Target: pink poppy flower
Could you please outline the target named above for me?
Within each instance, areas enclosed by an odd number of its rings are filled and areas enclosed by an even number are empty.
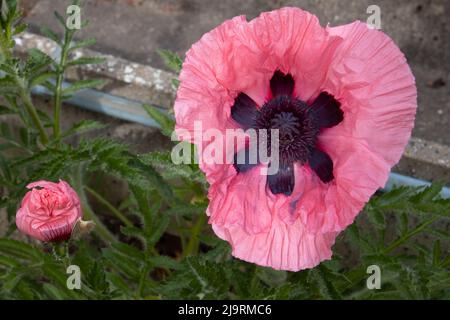
[[[181,74],[175,107],[177,127],[180,139],[194,142],[194,121],[201,121],[203,131],[213,128],[222,132],[230,128],[278,128],[280,138],[280,169],[276,175],[263,176],[257,168],[266,164],[217,164],[199,163],[210,185],[208,196],[210,203],[207,211],[209,222],[218,236],[230,243],[235,257],[264,266],[293,271],[314,267],[322,261],[331,258],[331,249],[338,234],[350,225],[374,192],[385,185],[391,167],[398,162],[412,131],[417,106],[415,81],[404,56],[388,36],[358,21],[344,26],[322,28],[314,15],[296,8],[285,8],[262,14],[249,22],[242,16],[231,19],[204,35],[187,53]],[[225,154],[235,153],[235,149],[225,147]],[[202,141],[203,150],[212,141]]]
[[[39,240],[46,242],[52,242],[63,241],[69,239],[76,224],[82,218],[82,212],[79,199],[75,191],[64,181],[60,180],[59,184],[47,181],[39,181],[31,183],[26,187],[32,191],[27,192],[16,215],[16,225],[21,232]]]

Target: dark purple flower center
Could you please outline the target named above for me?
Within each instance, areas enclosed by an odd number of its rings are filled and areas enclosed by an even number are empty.
[[[268,150],[270,150],[271,144],[270,129],[279,129],[279,141],[280,161],[284,163],[295,162],[297,161],[303,164],[307,162],[310,154],[316,145],[319,128],[312,113],[306,103],[300,100],[287,95],[283,95],[275,98],[264,104],[260,110],[254,126],[255,129],[268,129]]]
[[[244,93],[239,93],[231,110],[231,117],[245,129],[267,129],[268,137],[267,142],[268,154],[270,154],[271,147],[270,129],[278,129],[279,139],[279,169],[276,174],[267,176],[267,182],[272,194],[280,194],[291,195],[295,184],[294,163],[308,164],[321,180],[326,183],[333,180],[333,163],[330,157],[317,147],[318,137],[322,129],[333,127],[343,121],[343,113],[340,107],[340,103],[327,93],[323,92],[309,105],[305,102],[293,96],[295,82],[291,75],[276,71],[270,81],[270,86],[273,98],[258,109],[256,103]],[[234,165],[239,175],[258,165],[247,162],[241,164],[236,161]],[[248,148],[239,152],[245,152],[247,161]]]

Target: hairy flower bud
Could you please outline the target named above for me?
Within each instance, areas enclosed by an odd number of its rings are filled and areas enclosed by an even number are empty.
[[[60,180],[59,184],[47,181],[39,181],[31,183],[26,188],[31,189],[25,196],[22,201],[21,206],[16,215],[16,225],[21,232],[39,240],[46,242],[54,242],[63,241],[69,239],[75,226],[82,217],[82,212],[79,199],[77,193],[64,181]]]

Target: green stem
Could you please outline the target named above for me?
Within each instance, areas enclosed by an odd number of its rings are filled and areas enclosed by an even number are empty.
[[[57,74],[55,90],[54,95],[54,120],[53,133],[55,140],[59,140],[61,132],[60,125],[60,118],[62,103],[62,91],[63,91],[62,87],[68,54],[69,47],[71,39],[72,31],[66,30],[64,38],[64,42],[61,47],[60,63],[58,67]]]
[[[148,283],[152,286],[155,287],[156,285],[155,281],[148,277],[149,272],[151,271],[152,267],[148,260],[151,253],[152,254],[156,256],[160,256],[157,250],[153,247],[149,247],[145,249],[144,258],[144,266],[142,267],[142,271],[140,277],[137,291],[138,297],[143,298],[144,298],[145,291],[145,284]],[[166,268],[162,268],[168,273],[170,273],[170,270]]]
[[[24,85],[20,83],[20,81],[19,80],[20,92],[21,98],[26,109],[28,114],[30,115],[32,121],[39,133],[40,137],[41,143],[45,145],[49,142],[48,137],[43,126],[41,122],[38,114],[31,100],[31,98],[30,93],[26,90]]]
[[[55,261],[57,262],[61,262],[64,266],[66,269],[71,263],[71,259],[69,253],[69,241],[65,241],[61,243],[51,243],[52,251],[52,255]]]
[[[46,132],[42,124],[35,108],[32,102],[31,97],[26,81],[16,74],[15,79],[16,84],[19,88],[19,94],[24,105],[34,125],[38,131],[40,136],[41,143],[45,145],[48,143],[48,137]],[[3,59],[0,61],[3,62],[2,60],[8,60],[12,58],[12,48],[9,47],[9,43],[12,39],[12,35],[11,24],[7,23],[4,27],[4,31],[0,29],[0,54]]]
[[[372,289],[368,289],[365,285],[362,289],[354,291],[352,289],[352,292],[348,294],[345,298],[347,300],[364,299],[366,296],[366,294],[370,294],[374,290]],[[391,275],[383,276],[382,287],[383,287],[398,279],[398,275],[394,274],[395,275]],[[365,273],[364,277],[367,277],[368,275],[369,274]]]
[[[84,220],[92,220],[96,225],[95,229],[105,243],[112,242],[116,242],[117,240],[113,234],[107,228],[97,216],[90,207],[83,187],[82,168],[80,164],[76,170],[76,174],[72,178],[72,185],[76,190],[79,197],[83,212],[84,216]]]
[[[425,221],[415,228],[404,235],[400,237],[394,241],[382,251],[382,254],[387,254],[391,252],[412,237],[421,232],[429,225],[438,220],[440,218],[437,216],[434,217]]]
[[[107,200],[102,196],[94,190],[89,187],[85,185],[84,188],[87,192],[91,194],[94,198],[107,208],[120,220],[128,227],[132,227],[133,223],[121,212],[116,208]]]
[[[145,284],[147,280],[148,276],[148,272],[150,271],[150,268],[147,262],[145,262],[145,264],[143,267],[142,273],[141,273],[139,281],[138,289],[138,293],[139,297],[143,298],[145,291],[144,293]]]
[[[148,199],[144,191],[139,188],[134,186],[130,186],[130,188],[136,199],[139,209],[143,216],[144,220],[144,228],[146,232],[152,230],[153,222],[153,211],[150,207],[149,204]]]
[[[6,60],[10,59],[12,56],[12,51],[10,47],[9,48],[8,43],[10,40],[10,26],[9,23],[6,27],[5,33],[3,33],[0,29],[0,55]]]
[[[202,230],[207,220],[207,216],[204,214],[200,214],[194,227],[192,228],[189,241],[183,253],[184,258],[185,257],[197,252],[198,250],[199,245],[199,241],[198,237]]]
[[[178,235],[180,239],[181,245],[181,251],[184,252],[187,244],[186,243],[186,233],[184,228],[180,226],[181,224],[177,215],[175,218],[175,225],[174,230]]]

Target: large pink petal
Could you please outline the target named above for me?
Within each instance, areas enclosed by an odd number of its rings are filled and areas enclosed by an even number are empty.
[[[385,185],[390,169],[401,157],[412,130],[417,105],[414,79],[403,55],[389,37],[379,31],[368,29],[364,23],[356,22],[345,26],[327,29],[333,34],[344,37],[344,41],[337,51],[330,69],[324,89],[332,94],[341,102],[344,113],[344,121],[333,128],[324,130],[319,139],[320,146],[333,158],[335,179],[329,184],[322,184],[314,174],[306,175],[303,183],[308,186],[297,203],[295,216],[299,216],[310,232],[326,232],[342,230],[354,221],[356,216],[377,189]],[[287,215],[287,211],[280,210],[281,219],[288,222],[293,219],[292,215]]]
[[[209,189],[209,195],[210,203],[208,209],[210,216],[209,222],[214,225],[227,227],[232,226],[239,226],[250,234],[255,234],[265,232],[270,229],[273,217],[271,205],[272,203],[267,191],[266,184],[267,177],[260,172],[262,166],[257,166],[243,174],[231,173],[229,180],[225,180],[220,183],[216,183]],[[230,171],[235,169],[231,166]]]
[[[265,176],[260,176],[257,168],[238,176],[232,165],[202,163],[200,167],[206,174],[210,184],[208,213],[215,232],[233,245],[233,255],[244,260],[280,269],[297,270],[313,267],[331,256],[331,247],[337,234],[351,223],[373,193],[386,182],[390,168],[398,161],[410,136],[416,109],[416,91],[413,77],[403,55],[388,37],[380,32],[369,29],[360,22],[341,27],[322,29],[314,16],[299,9],[286,8],[264,14],[248,23],[241,16],[226,22],[203,37],[188,53],[180,76],[181,82],[175,105],[177,128],[193,134],[195,121],[202,121],[202,132],[211,128],[224,132],[226,128],[237,128],[236,123],[230,119],[230,109],[237,94],[243,91],[261,106],[268,99],[270,77],[277,68],[286,73],[291,73],[296,81],[295,94],[303,100],[311,101],[322,90],[328,91],[341,102],[345,120],[337,126],[323,131],[319,139],[320,147],[333,158],[335,180],[325,185],[307,166],[295,165],[296,183],[292,196],[274,195],[267,191]],[[181,139],[193,142],[192,137],[179,135]],[[236,151],[225,148],[224,154],[231,154]],[[211,143],[207,141],[199,145],[204,148]]]
[[[242,16],[229,20],[203,36],[187,53],[180,77],[180,83],[174,108],[177,122],[177,135],[181,140],[193,142],[195,134],[211,129],[224,132],[226,128],[235,128],[239,127],[230,117],[230,112],[236,96],[241,92],[246,93],[261,106],[266,100],[269,93],[269,80],[277,69],[293,75],[296,81],[296,94],[307,100],[318,91],[324,80],[334,52],[342,39],[336,36],[329,36],[325,29],[320,26],[316,16],[296,8],[284,8],[279,10],[261,14],[261,16],[249,22]],[[201,132],[196,132],[194,126],[196,121],[202,124]],[[221,170],[220,166],[211,165],[206,169]],[[206,147],[208,142],[202,145]]]
[[[331,248],[334,243],[337,233],[316,234],[308,232],[298,219],[294,224],[289,225],[274,217],[271,227],[267,232],[256,234],[249,234],[239,225],[224,227],[213,224],[213,229],[218,236],[231,244],[233,256],[243,260],[276,269],[295,271],[314,267],[324,260],[330,259],[332,254]]]
[[[312,172],[307,173],[308,168],[296,172],[304,177],[305,188],[296,204],[295,215],[286,217],[286,211],[280,211],[282,220],[299,218],[310,232],[338,232],[344,229],[353,222],[355,218],[376,190],[384,186],[387,180],[390,167],[383,158],[372,153],[363,140],[359,141],[345,136],[338,136],[326,133],[322,135],[320,141],[323,145],[323,149],[330,155],[334,163],[334,180],[329,183],[324,183]]]
[[[372,153],[384,159],[391,167],[398,162],[410,137],[414,122],[417,105],[417,94],[414,78],[403,54],[391,39],[382,32],[368,28],[366,24],[359,22],[355,22],[344,26],[328,28],[329,33],[343,37],[344,41],[337,51],[330,69],[324,89],[333,94],[341,102],[344,113],[344,121],[336,127],[331,129],[333,134],[347,136],[365,141],[367,146]]]
[[[16,223],[17,227],[21,232],[41,241],[49,241],[48,237],[54,230],[60,232],[65,229],[70,234],[75,224],[81,216],[81,209],[78,207],[74,207],[69,211],[64,214],[57,217],[46,216],[36,217],[30,214],[26,207],[19,209],[16,215]]]
[[[210,128],[222,130],[226,127],[234,100],[234,93],[229,91],[229,84],[238,81],[234,68],[228,64],[233,59],[240,44],[235,35],[236,31],[246,25],[245,17],[241,16],[227,21],[203,36],[187,53],[179,79],[180,83],[174,108],[178,129],[189,130],[193,136],[195,121],[202,121],[203,131]]]
[[[252,75],[256,85],[242,86],[239,82],[235,84],[237,90],[243,91],[249,95],[261,105],[265,102],[269,88],[269,82],[275,70],[279,69],[284,73],[291,73],[295,81],[295,87],[294,94],[304,100],[308,100],[317,93],[324,80],[335,51],[342,40],[339,36],[329,35],[325,29],[321,27],[316,16],[297,8],[287,8],[263,13],[257,18],[249,22],[248,26],[238,35],[243,45],[239,51],[246,67],[239,70],[239,78],[245,74]]]

